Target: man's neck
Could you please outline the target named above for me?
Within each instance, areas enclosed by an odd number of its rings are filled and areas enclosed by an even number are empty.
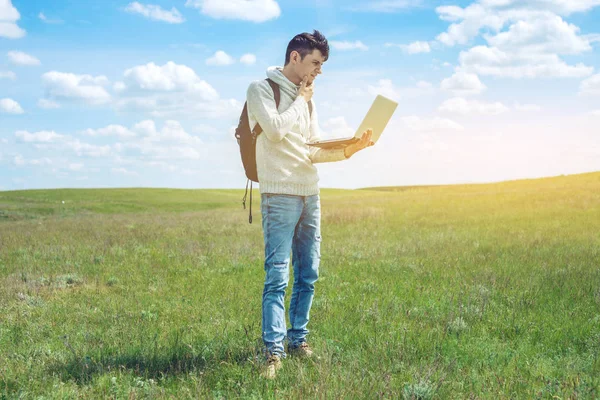
[[[284,67],[282,71],[283,75],[289,80],[296,85],[300,85],[301,81],[301,79],[294,74],[292,70],[286,67]]]

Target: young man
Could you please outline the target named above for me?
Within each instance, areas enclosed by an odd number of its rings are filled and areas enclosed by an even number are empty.
[[[314,294],[314,285],[318,277],[321,235],[320,226],[320,201],[316,163],[340,161],[371,145],[371,130],[364,132],[360,141],[341,149],[320,149],[306,144],[320,138],[316,107],[312,104],[312,116],[308,106],[314,91],[314,83],[329,55],[329,47],[326,38],[316,30],[312,34],[304,33],[297,35],[289,42],[286,52],[284,67],[269,67],[266,76],[280,86],[280,105],[276,107],[273,91],[266,80],[252,82],[247,91],[247,110],[251,129],[258,122],[264,131],[256,139],[256,159],[258,176],[260,184],[262,220],[265,248],[265,281],[262,303],[262,336],[267,352],[267,367],[265,375],[271,379],[281,366],[281,359],[286,356],[283,343],[287,335],[288,353],[303,356],[312,356],[312,351],[307,342],[309,314]],[[294,270],[294,280],[289,312],[290,328],[286,330],[284,297],[289,278],[290,251]]]

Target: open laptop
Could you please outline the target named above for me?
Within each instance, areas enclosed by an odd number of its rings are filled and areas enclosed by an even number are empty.
[[[349,138],[329,139],[307,143],[308,145],[323,148],[343,148],[348,145],[359,141],[363,133],[370,128],[372,129],[372,136],[371,141],[375,142],[378,140],[397,107],[398,103],[388,98],[381,95],[377,95],[370,108],[359,127],[356,131],[354,136]]]

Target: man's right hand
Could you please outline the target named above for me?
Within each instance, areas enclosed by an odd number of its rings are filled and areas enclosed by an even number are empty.
[[[308,104],[309,100],[310,101],[313,95],[314,85],[307,86],[308,78],[308,76],[305,76],[301,84],[299,91],[299,96],[303,96]]]

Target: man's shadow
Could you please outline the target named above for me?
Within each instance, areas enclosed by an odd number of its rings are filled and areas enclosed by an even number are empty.
[[[190,372],[202,372],[208,368],[223,364],[251,364],[257,367],[261,353],[261,340],[251,340],[248,335],[248,331],[244,327],[240,335],[232,332],[227,339],[207,340],[198,340],[190,344],[181,343],[177,334],[175,341],[166,346],[159,346],[156,340],[159,335],[155,335],[154,343],[144,347],[139,345],[130,347],[124,351],[113,348],[104,348],[92,349],[87,352],[78,351],[63,337],[66,347],[70,350],[70,356],[65,360],[56,361],[48,365],[48,373],[59,375],[62,381],[72,380],[81,385],[90,383],[95,377],[112,371],[117,372],[129,371],[149,379],[156,379],[171,375],[184,374]]]

